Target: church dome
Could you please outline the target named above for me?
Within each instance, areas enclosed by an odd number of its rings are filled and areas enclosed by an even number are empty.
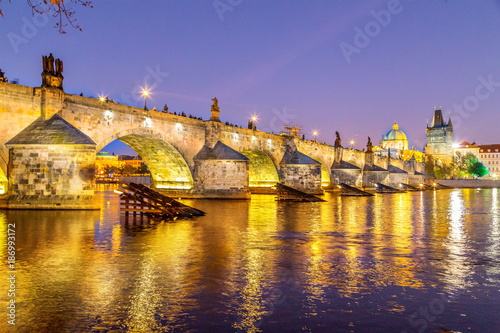
[[[395,122],[393,126],[392,125],[392,130],[387,133],[380,142],[380,146],[385,149],[389,148],[394,149],[408,149],[408,140],[406,135],[403,131],[399,130],[399,125]]]

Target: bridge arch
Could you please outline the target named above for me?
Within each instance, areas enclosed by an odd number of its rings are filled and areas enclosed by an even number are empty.
[[[0,168],[0,195],[1,195],[7,192],[8,184],[8,180],[6,176],[6,174],[2,168]]]
[[[328,166],[323,159],[317,156],[311,156],[312,158],[321,164],[321,186],[323,187],[330,186],[331,184],[330,171],[331,166],[332,165]]]
[[[151,173],[151,185],[156,188],[173,189],[191,189],[193,186],[193,180],[192,171],[185,156],[179,148],[173,143],[167,141],[167,137],[161,133],[156,132],[149,129],[128,129],[114,134],[97,145],[97,151],[99,151],[114,140],[118,140],[128,145],[138,153],[148,167]]]
[[[258,149],[247,149],[240,152],[244,155],[249,159],[249,187],[271,187],[280,181],[279,178],[276,166],[272,160],[266,152]]]

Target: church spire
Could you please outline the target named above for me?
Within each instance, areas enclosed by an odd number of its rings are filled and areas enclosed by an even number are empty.
[[[453,127],[451,117],[451,115],[449,115],[449,120],[447,126],[447,127],[451,127],[452,128]]]
[[[439,109],[437,110],[435,110],[434,116],[432,122],[431,128],[441,127],[445,126],[443,119],[442,111]]]

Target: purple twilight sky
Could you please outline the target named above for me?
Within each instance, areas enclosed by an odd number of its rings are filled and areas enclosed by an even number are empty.
[[[170,109],[208,118],[213,96],[218,97],[222,120],[245,126],[252,113],[258,115],[257,129],[279,132],[284,122],[302,125],[307,138],[311,138],[313,129],[318,131],[318,141],[332,144],[338,130],[346,147],[353,138],[358,149],[364,147],[369,135],[376,144],[396,120],[412,145],[421,150],[425,144],[426,119],[431,120],[435,105],[442,104],[446,121],[450,112],[455,129],[455,141],[475,141],[480,144],[500,142],[500,0],[473,1],[446,0],[318,1],[211,0],[201,1],[94,1],[92,9],[75,5],[77,22],[84,32],[67,27],[67,35],[60,35],[54,27],[55,18],[33,18],[25,1],[0,2],[5,18],[0,18],[0,67],[11,80],[17,79],[21,85],[37,86],[41,84],[42,56],[51,53],[64,61],[64,89],[68,93],[90,96],[106,95],[120,103],[143,107],[144,101],[136,91],[147,84],[152,90],[147,107],[161,109],[166,102]],[[126,153],[121,144],[111,144],[105,150]]]

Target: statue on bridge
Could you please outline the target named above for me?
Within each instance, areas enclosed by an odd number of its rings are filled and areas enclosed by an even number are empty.
[[[43,71],[44,73],[48,73],[49,71],[49,65],[48,56],[42,56],[43,66]]]
[[[220,109],[218,105],[218,101],[216,97],[215,97],[211,100],[213,101],[212,110],[213,111],[220,111]]]
[[[334,145],[336,147],[341,147],[341,139],[338,131],[336,131],[336,139]]]
[[[366,152],[372,152],[373,145],[372,144],[371,138],[368,135],[368,139],[367,148]]]
[[[0,82],[4,82],[8,83],[8,78],[3,75],[5,74],[0,68]]]
[[[51,52],[48,56],[42,56],[43,65],[42,80],[42,87],[51,87],[62,88],[62,84],[63,78],[62,74],[63,70],[63,62],[59,59],[55,59],[55,67],[54,64],[54,58]]]
[[[218,105],[218,101],[216,97],[212,98],[213,104],[211,107],[211,117],[209,120],[213,121],[217,121],[220,122],[219,113],[220,109]]]
[[[56,59],[55,62],[55,70],[56,75],[61,76],[62,76],[63,68],[63,61],[59,59]]]
[[[55,59],[55,67],[54,64],[54,58],[51,52],[49,56],[42,56],[43,64],[43,71],[44,73],[48,73],[53,75],[62,76],[63,68],[63,64],[62,60],[58,59]]]

